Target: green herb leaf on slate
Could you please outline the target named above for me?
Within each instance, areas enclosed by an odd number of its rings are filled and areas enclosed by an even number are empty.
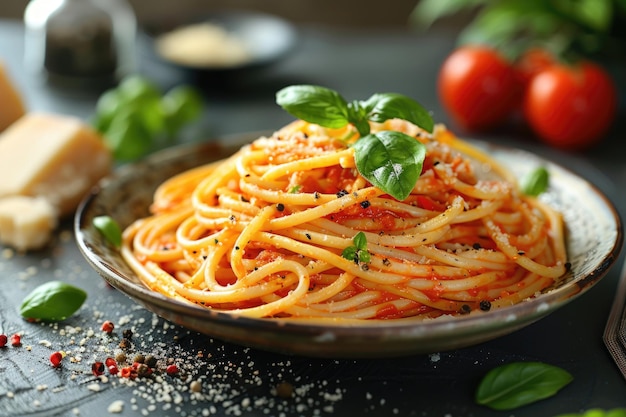
[[[79,309],[87,298],[87,293],[83,290],[79,288],[61,281],[51,281],[37,287],[28,295],[24,299],[20,308],[20,314],[26,319],[32,320],[53,321],[60,321],[69,317]]]
[[[626,408],[618,408],[605,411],[600,409],[591,409],[586,411],[582,413],[575,413],[561,414],[555,417],[626,417]]]
[[[496,410],[510,410],[553,396],[562,388],[571,382],[573,378],[571,374],[561,368],[540,362],[514,362],[493,369],[486,374],[479,384],[475,397],[477,403]]]

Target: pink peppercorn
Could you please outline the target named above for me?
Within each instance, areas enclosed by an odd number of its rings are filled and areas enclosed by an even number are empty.
[[[104,364],[101,362],[97,361],[92,364],[92,371],[95,376],[99,376],[103,374],[104,372]]]
[[[4,334],[0,334],[0,347],[5,347],[8,341],[8,337]]]
[[[126,366],[121,369],[121,377],[125,378],[134,379],[137,377],[137,373],[135,369],[131,366]]]
[[[13,334],[11,337],[11,345],[15,347],[21,346],[21,336],[18,334]]]
[[[51,354],[49,359],[53,367],[59,367],[63,358],[63,356],[60,352],[56,351]]]
[[[114,326],[113,322],[112,322],[108,320],[104,321],[101,327],[102,331],[106,332],[107,333],[112,333],[112,330],[113,332],[115,326]]]
[[[167,366],[166,371],[167,374],[171,376],[177,374],[178,372],[178,367],[174,364],[170,364],[172,365]]]

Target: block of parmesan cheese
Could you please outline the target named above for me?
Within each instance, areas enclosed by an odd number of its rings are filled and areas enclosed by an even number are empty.
[[[31,112],[25,115],[0,134],[0,198],[17,195],[45,198],[57,211],[59,216],[67,215],[73,212],[87,191],[101,178],[110,172],[112,165],[112,155],[104,143],[100,134],[80,119],[72,116]]]
[[[0,242],[13,247],[18,250],[23,251],[41,249],[51,239],[51,235],[57,224],[57,216],[56,211],[45,198],[18,196],[12,196],[0,199]]]
[[[0,60],[0,132],[24,115],[26,111],[24,103],[21,95],[12,83],[8,73],[3,63]]]

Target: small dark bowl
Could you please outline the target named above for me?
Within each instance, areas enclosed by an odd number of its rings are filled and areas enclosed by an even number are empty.
[[[279,17],[265,13],[241,11],[222,11],[199,17],[182,19],[174,19],[166,23],[145,26],[144,32],[152,60],[180,70],[199,78],[206,77],[223,77],[248,73],[267,67],[279,61],[295,48],[297,41],[297,31],[291,23]],[[189,65],[170,60],[162,56],[156,48],[157,39],[162,35],[176,29],[204,22],[209,23],[222,28],[230,35],[240,40],[251,55],[249,59],[237,64],[224,66],[220,65],[211,66]]]

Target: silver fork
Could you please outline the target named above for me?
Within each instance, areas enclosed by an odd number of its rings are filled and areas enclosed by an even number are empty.
[[[603,340],[606,346],[623,376],[626,378],[626,311],[625,307],[626,299],[626,258],[622,267],[622,269],[616,293],[603,335]]]

